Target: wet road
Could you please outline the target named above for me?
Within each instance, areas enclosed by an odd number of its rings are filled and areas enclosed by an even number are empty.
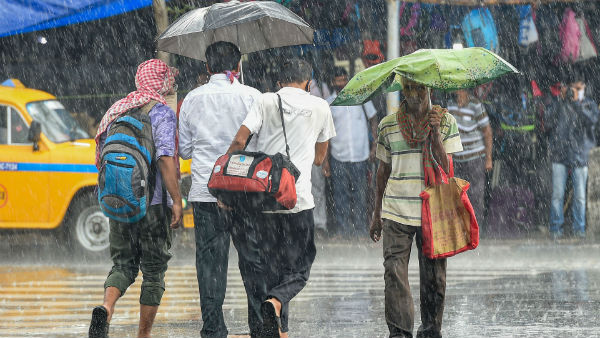
[[[477,250],[459,255],[448,261],[448,281],[443,333],[446,337],[600,337],[600,259],[600,244],[565,242],[555,245],[542,240],[529,241],[483,241]],[[50,254],[50,245],[33,245],[17,248],[7,245],[0,237],[0,301],[0,337],[81,337],[86,335],[91,309],[102,301],[102,283],[110,266],[105,262],[82,261],[67,254]],[[321,243],[309,284],[293,302],[291,308],[290,337],[388,337],[384,316],[383,270],[380,245],[365,243]],[[201,328],[199,302],[192,250],[189,246],[177,249],[166,278],[167,288],[155,325],[154,337],[197,337]],[[231,257],[229,283],[224,309],[231,337],[246,337],[246,300],[235,258]],[[139,286],[139,280],[119,302],[111,326],[111,337],[134,337],[137,329]],[[418,283],[418,267],[414,256],[409,269],[410,281],[415,299],[416,328],[419,324]]]

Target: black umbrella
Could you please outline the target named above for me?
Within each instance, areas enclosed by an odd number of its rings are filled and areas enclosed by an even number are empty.
[[[206,48],[213,43],[220,41],[230,42],[238,46],[243,54],[272,48],[313,43],[313,35],[314,31],[305,21],[285,7],[275,2],[267,1],[260,1],[246,2],[232,1],[225,3],[218,3],[211,6],[193,10],[185,14],[167,28],[157,39],[157,46],[158,50],[206,61],[205,54]]]

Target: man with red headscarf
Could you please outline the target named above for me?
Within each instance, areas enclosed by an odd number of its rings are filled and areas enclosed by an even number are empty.
[[[99,158],[112,122],[132,109],[138,108],[149,115],[152,127],[152,134],[155,147],[155,169],[156,182],[152,200],[144,218],[135,223],[124,223],[110,219],[110,249],[113,266],[104,284],[104,304],[94,308],[88,337],[108,337],[109,325],[117,301],[134,281],[140,268],[143,274],[140,299],[140,317],[138,337],[149,337],[154,319],[165,288],[164,277],[171,254],[169,252],[171,241],[171,229],[178,228],[182,217],[182,201],[179,190],[176,141],[177,121],[175,113],[167,104],[165,96],[176,94],[175,77],[179,73],[161,60],[153,59],[144,62],[138,66],[135,80],[137,89],[126,97],[114,103],[104,116],[100,124],[96,138],[97,147],[96,160],[97,168],[101,165]],[[167,193],[167,207],[163,201],[163,193]]]

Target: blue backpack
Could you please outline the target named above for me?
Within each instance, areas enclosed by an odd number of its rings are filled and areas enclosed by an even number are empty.
[[[115,120],[110,127],[101,154],[101,166],[98,178],[98,198],[100,206],[106,216],[116,221],[128,223],[135,223],[144,217],[152,199],[156,179],[155,149],[152,133],[152,127],[149,115],[138,109],[133,109]]]
[[[462,21],[462,28],[466,42],[468,47],[483,47],[496,53],[499,51],[498,34],[494,20],[488,8],[477,8],[468,13]]]

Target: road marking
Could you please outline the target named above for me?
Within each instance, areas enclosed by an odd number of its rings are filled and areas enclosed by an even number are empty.
[[[9,283],[5,277],[0,293],[0,336],[5,337],[14,337],[22,335],[25,330],[31,336],[55,335],[59,334],[77,336],[86,335],[92,308],[101,303],[103,294],[102,286],[106,275],[101,273],[87,274],[70,273],[61,272],[61,278],[45,278],[43,273],[30,274],[30,280],[15,277],[15,282]],[[292,302],[309,302],[321,297],[338,297],[342,299],[350,297],[354,300],[372,299],[374,291],[382,297],[384,288],[383,266],[323,266],[315,265],[311,272],[311,277],[306,288]],[[200,308],[195,266],[174,266],[169,268],[166,275],[166,291],[156,319],[156,324],[179,322],[198,322],[200,318]],[[139,297],[141,281],[141,275],[118,303],[111,326],[128,325],[137,325],[139,314]],[[224,311],[240,310],[244,312],[247,306],[244,287],[239,272],[235,267],[228,270],[228,287],[225,302],[223,307]],[[458,289],[463,281],[491,280],[500,277],[524,272],[516,270],[512,271],[476,270],[448,271],[448,285]],[[409,269],[409,282],[415,286],[419,283],[418,267],[412,265]],[[242,335],[229,337],[247,337]]]

